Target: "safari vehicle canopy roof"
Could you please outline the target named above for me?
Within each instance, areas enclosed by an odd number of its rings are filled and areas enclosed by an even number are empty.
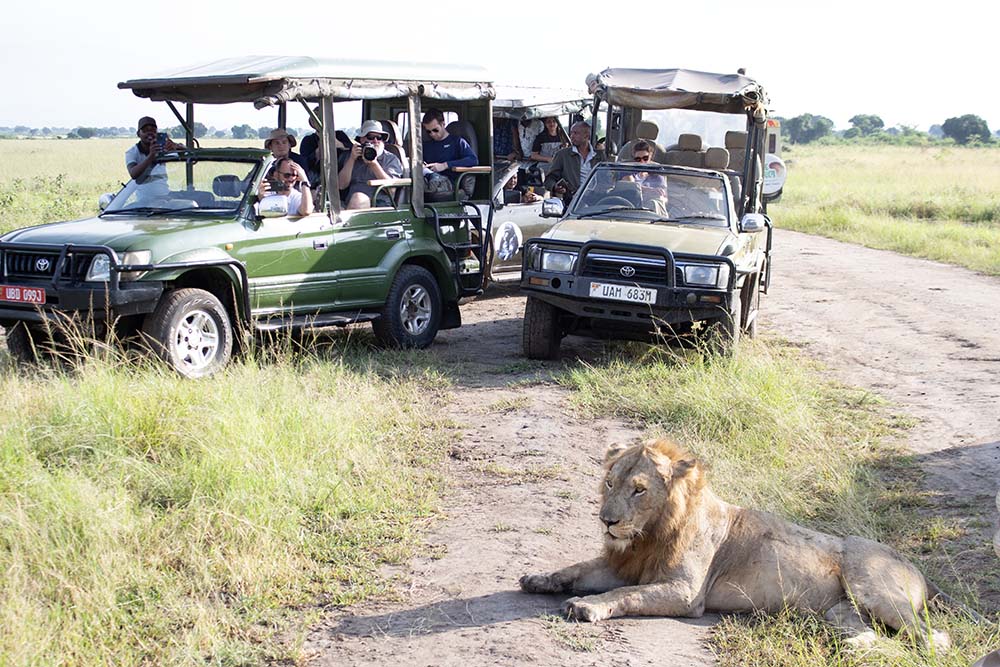
[[[541,118],[582,112],[592,104],[592,97],[583,89],[499,85],[496,89],[496,98],[493,103],[493,116],[498,117],[516,119]]]
[[[669,109],[687,109],[725,113],[744,114],[749,106],[755,110],[766,107],[768,100],[762,87],[752,79],[740,74],[718,74],[682,69],[653,70],[649,69],[610,68],[586,78],[590,94],[611,104],[632,108],[656,110]]]
[[[162,73],[149,78],[129,80],[118,84],[119,89],[131,89],[135,95],[155,101],[172,101],[205,104],[252,102],[259,108],[277,105],[288,101],[313,99],[330,96],[337,100],[368,100],[404,97],[414,94],[441,100],[471,100],[493,98],[494,91],[485,69],[477,66],[462,66],[426,63],[269,56],[248,56],[221,60]]]

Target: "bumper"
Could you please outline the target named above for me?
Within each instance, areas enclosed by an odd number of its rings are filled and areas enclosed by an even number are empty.
[[[62,320],[79,316],[89,319],[102,320],[123,316],[150,313],[156,308],[164,289],[163,284],[158,282],[121,283],[116,290],[107,285],[81,286],[55,286],[50,282],[31,283],[25,280],[10,283],[0,282],[0,289],[7,284],[44,289],[46,296],[44,305],[38,305],[0,300],[0,324],[9,324],[17,321],[38,322]]]
[[[606,242],[590,242],[582,246],[545,240],[531,240],[545,247],[580,252],[573,273],[561,273],[527,268],[527,250],[520,285],[524,293],[555,306],[568,316],[564,318],[564,328],[568,333],[597,329],[615,329],[640,333],[655,331],[665,325],[674,325],[721,318],[731,311],[739,277],[734,264],[727,258],[716,256],[674,255],[668,249]],[[727,286],[709,288],[685,285],[678,275],[677,261],[729,264],[729,279]],[[637,262],[651,265],[654,261],[661,272],[657,280],[629,280],[607,273],[608,266],[630,266]],[[603,298],[592,295],[592,283],[622,287],[617,298]],[[621,297],[654,290],[655,296],[650,303],[637,303]],[[589,272],[595,267],[601,270],[596,273]]]

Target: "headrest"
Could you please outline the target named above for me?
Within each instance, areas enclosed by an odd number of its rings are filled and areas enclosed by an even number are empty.
[[[725,135],[725,147],[728,149],[745,149],[747,142],[747,132],[743,131],[727,131]]]
[[[659,129],[657,125],[650,121],[640,121],[637,126],[636,133],[637,138],[655,141],[658,135]]]
[[[704,161],[706,168],[713,169],[727,169],[730,155],[727,149],[719,147],[709,147],[706,152]]]
[[[449,135],[455,135],[464,138],[470,145],[474,154],[478,157],[478,143],[474,126],[469,121],[461,120],[457,120],[450,123],[445,127]]]
[[[400,144],[401,135],[395,121],[389,120],[378,120],[383,129],[389,136],[385,143],[392,144]]]
[[[678,138],[678,145],[681,151],[702,151],[702,140],[700,136],[695,134],[686,134],[680,134]]]
[[[236,175],[224,174],[216,176],[213,180],[213,192],[216,196],[223,197],[231,197],[229,198],[240,197],[243,193],[243,182]]]

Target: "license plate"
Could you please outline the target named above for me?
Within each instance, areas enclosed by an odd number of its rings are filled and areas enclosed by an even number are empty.
[[[46,293],[44,288],[29,287],[23,286],[5,285],[0,288],[0,300],[4,301],[42,305],[46,303]]]
[[[633,286],[620,285],[597,282],[590,282],[590,297],[595,298],[650,304],[655,304],[657,291],[656,289]]]

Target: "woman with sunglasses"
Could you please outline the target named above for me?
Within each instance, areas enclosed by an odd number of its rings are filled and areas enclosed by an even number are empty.
[[[288,157],[282,157],[274,162],[266,177],[262,180],[258,190],[259,197],[278,195],[286,197],[288,216],[305,216],[312,213],[314,207],[311,194],[305,172],[301,166]]]

